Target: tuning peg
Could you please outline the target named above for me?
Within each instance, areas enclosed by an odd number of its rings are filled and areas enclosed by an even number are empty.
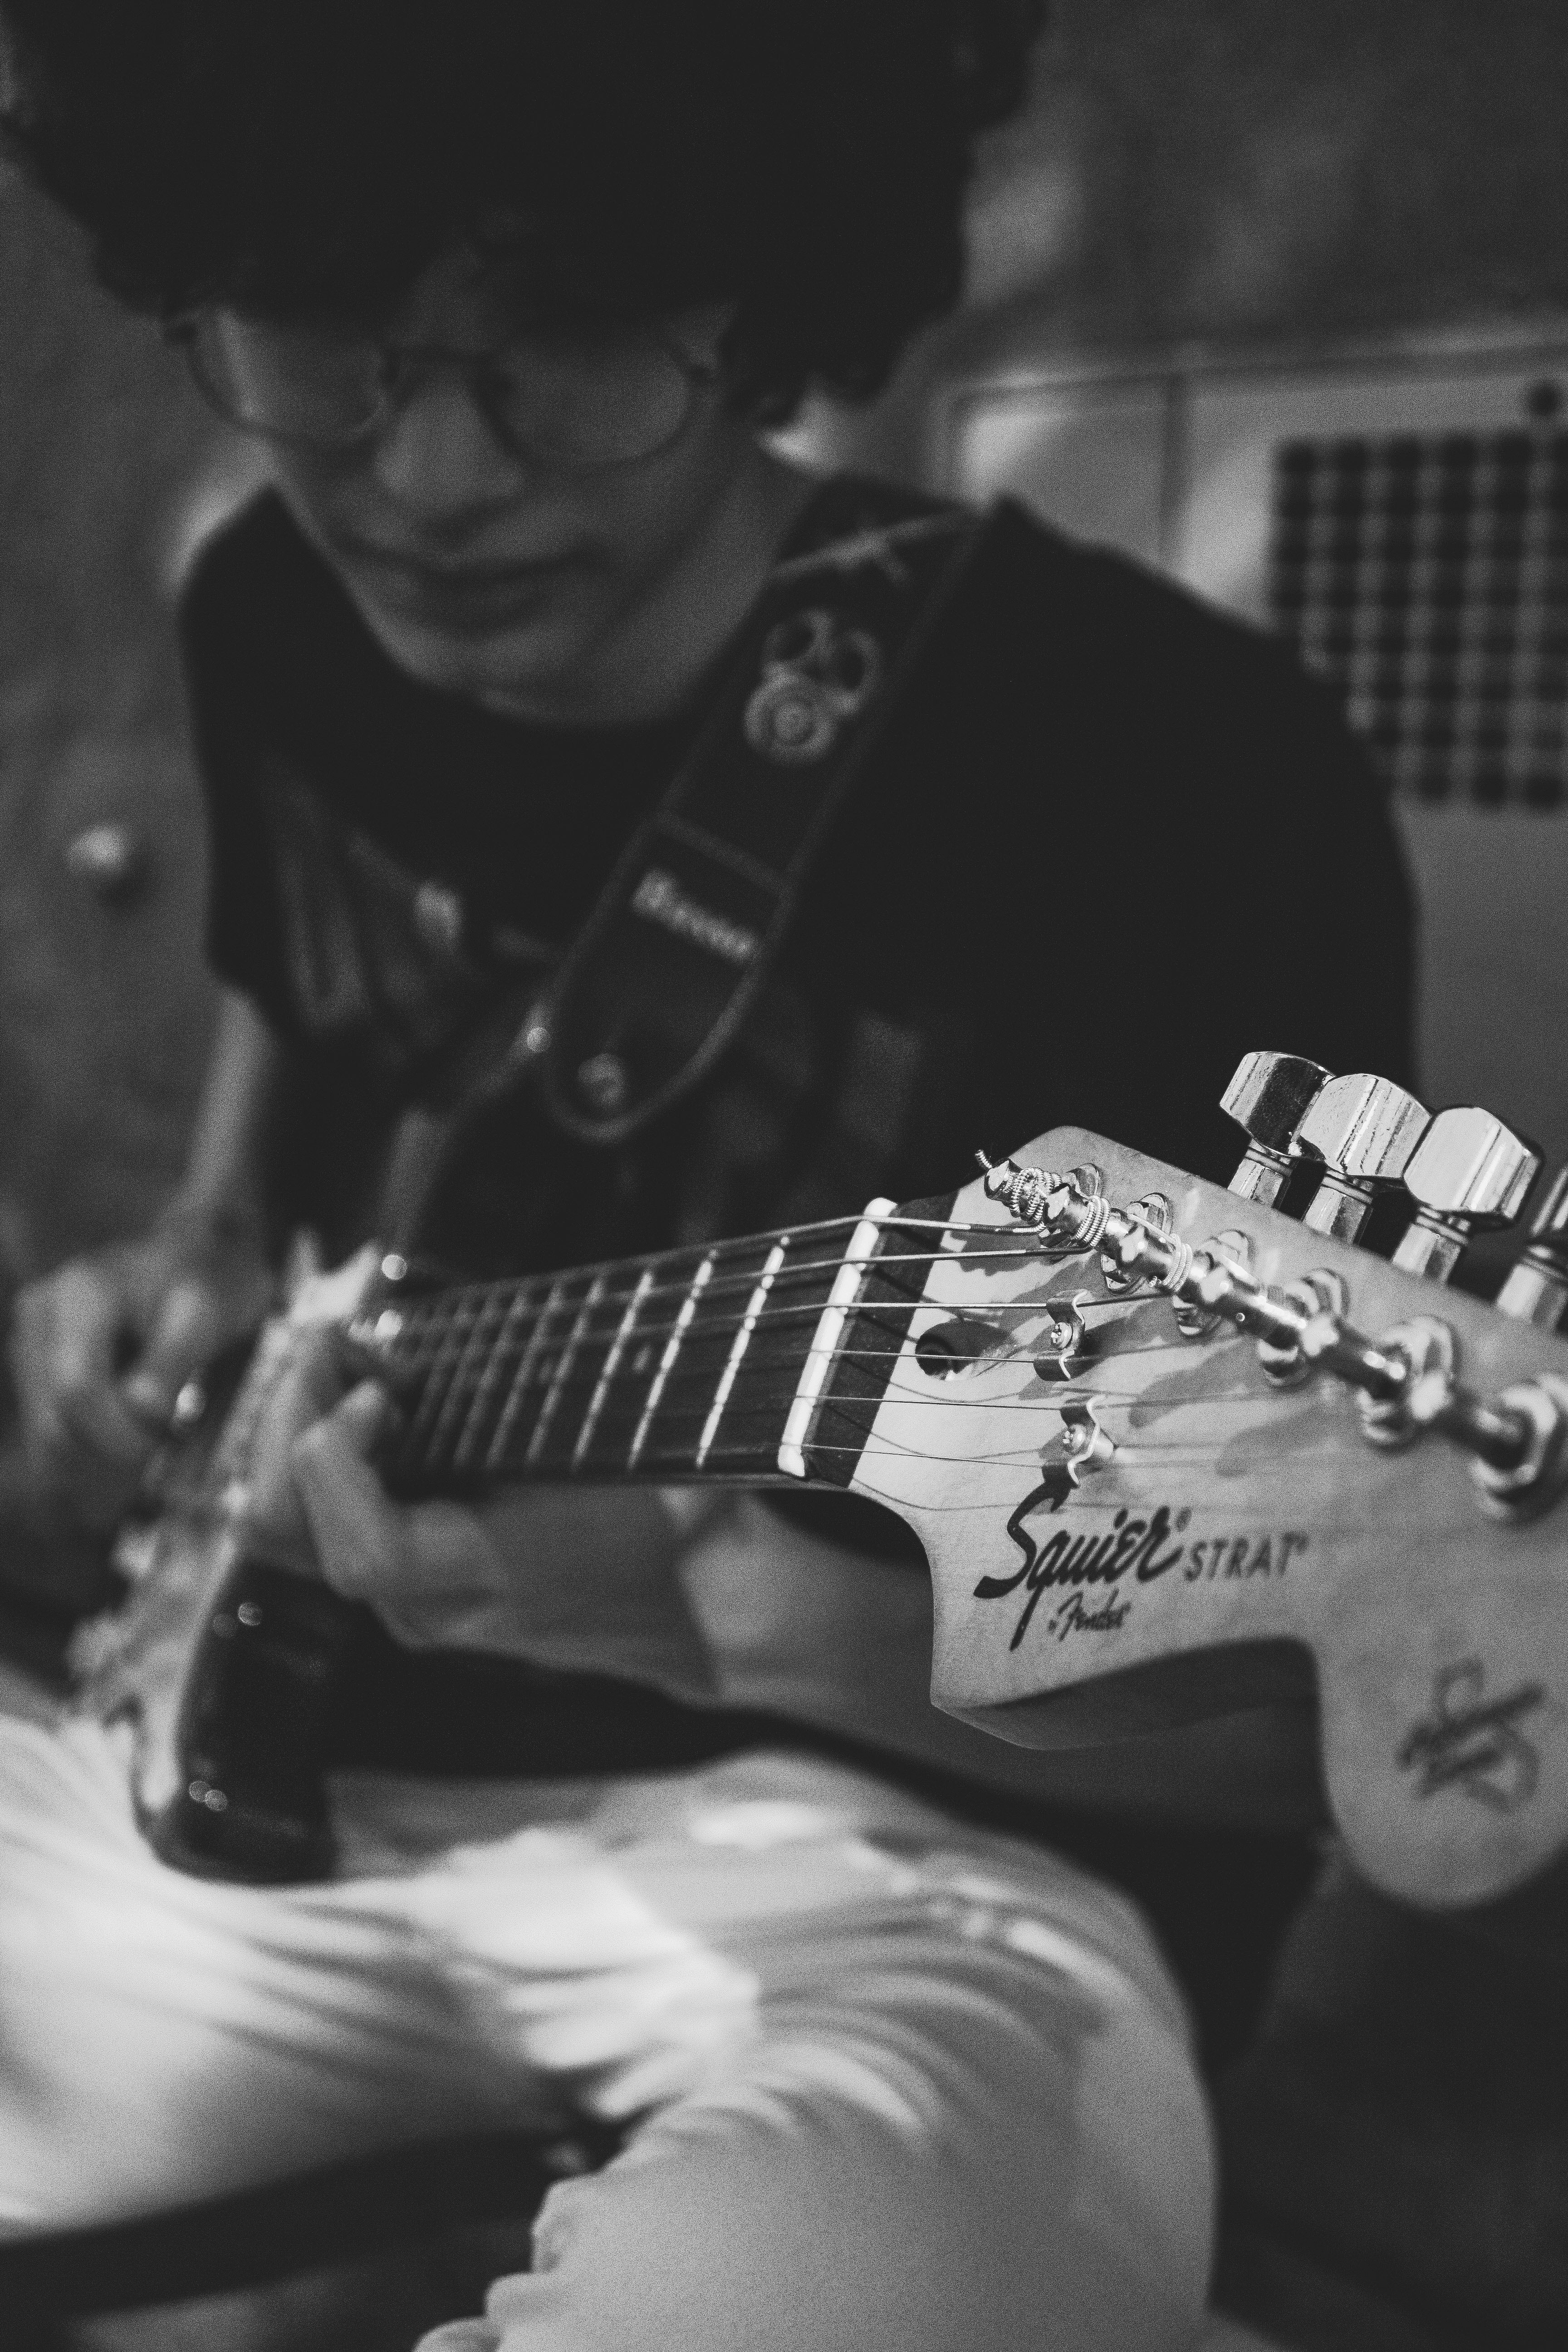
[[[1244,1056],[1221,1099],[1221,1108],[1248,1137],[1247,1150],[1228,1186],[1232,1192],[1268,1207],[1276,1203],[1290,1174],[1289,1147],[1305,1114],[1331,1076],[1327,1069],[1305,1058],[1271,1051],[1258,1051]]]
[[[1324,1175],[1302,1221],[1312,1230],[1347,1241],[1355,1241],[1378,1195],[1400,1182],[1431,1118],[1427,1109],[1405,1090],[1372,1074],[1357,1073],[1331,1079],[1324,1085],[1300,1124],[1293,1149],[1299,1157],[1321,1163]]]
[[[1541,1164],[1540,1152],[1482,1108],[1467,1105],[1436,1113],[1408,1161],[1403,1182],[1415,1204],[1415,1217],[1395,1250],[1393,1263],[1403,1270],[1441,1282],[1448,1280],[1467,1244],[1479,1231],[1501,1229],[1519,1214]]]
[[[1568,1307],[1568,1171],[1567,1167],[1555,1177],[1532,1223],[1530,1244],[1510,1272],[1495,1302],[1501,1312],[1547,1329],[1556,1329]]]

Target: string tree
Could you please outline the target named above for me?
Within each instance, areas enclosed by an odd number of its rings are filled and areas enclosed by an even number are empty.
[[[1303,1118],[1331,1076],[1326,1068],[1306,1058],[1273,1051],[1256,1051],[1244,1055],[1221,1098],[1220,1107],[1247,1138],[1247,1149],[1227,1189],[1264,1207],[1277,1206],[1294,1169],[1290,1150]]]
[[[1034,1358],[1034,1369],[1037,1378],[1054,1382],[1068,1381],[1078,1377],[1089,1362],[1092,1350],[1082,1307],[1088,1303],[1087,1294],[1079,1291],[1070,1300],[1056,1300],[1049,1303],[1047,1322],[1039,1336],[1040,1353]]]
[[[1479,1233],[1503,1229],[1519,1215],[1541,1166],[1541,1155],[1532,1145],[1479,1106],[1458,1106],[1437,1112],[1412,1155],[1402,1181],[1415,1207],[1415,1218],[1394,1252],[1393,1263],[1402,1270],[1440,1283],[1448,1281],[1468,1243]]]
[[[1553,1180],[1533,1221],[1527,1247],[1509,1272],[1495,1303],[1501,1313],[1545,1330],[1556,1330],[1568,1312],[1568,1170],[1566,1166]]]
[[[1402,1183],[1408,1165],[1432,1118],[1426,1106],[1393,1082],[1369,1073],[1352,1073],[1328,1080],[1301,1119],[1292,1148],[1293,1156],[1321,1169],[1320,1186],[1305,1213],[1303,1223],[1313,1231],[1351,1244],[1357,1240],[1377,1200]]]
[[[1116,1457],[1117,1446],[1110,1433],[1101,1425],[1102,1402],[1096,1397],[1063,1407],[1060,1445],[1074,1486],[1103,1469]]]

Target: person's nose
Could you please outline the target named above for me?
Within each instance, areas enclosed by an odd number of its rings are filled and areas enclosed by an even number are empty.
[[[530,467],[499,438],[469,383],[457,368],[435,365],[407,387],[376,440],[374,463],[380,488],[425,527],[459,535],[499,509],[512,505],[528,486]]]

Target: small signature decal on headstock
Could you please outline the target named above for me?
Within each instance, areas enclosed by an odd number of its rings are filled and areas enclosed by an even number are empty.
[[[1415,1796],[1423,1801],[1456,1785],[1475,1802],[1499,1813],[1512,1813],[1529,1801],[1537,1786],[1540,1765],[1536,1748],[1519,1727],[1545,1702],[1544,1686],[1529,1682],[1499,1697],[1485,1696],[1485,1671],[1479,1659],[1470,1658],[1439,1670],[1435,1681],[1431,1713],[1413,1726],[1398,1749],[1399,1766],[1415,1775]]]

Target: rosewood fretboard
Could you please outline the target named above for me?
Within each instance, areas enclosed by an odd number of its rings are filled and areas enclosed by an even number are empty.
[[[755,1483],[779,1476],[778,1454],[822,1321],[860,1222],[853,1219],[551,1276],[423,1292],[401,1284],[378,1290],[352,1327],[352,1339],[402,1404],[405,1418],[388,1475],[401,1489],[429,1489],[520,1480],[728,1477]],[[807,1448],[811,1475],[847,1485],[922,1290],[946,1202],[901,1212],[880,1227],[869,1262],[857,1273],[854,1312],[835,1351]]]

